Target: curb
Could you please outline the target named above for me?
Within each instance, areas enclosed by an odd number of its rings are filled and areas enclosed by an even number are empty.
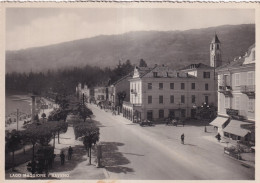
[[[255,166],[248,164],[242,161],[228,155],[227,156],[224,152],[224,156],[226,156],[230,158],[231,159],[235,160],[240,163],[242,163],[240,164],[249,168],[254,168],[255,170]]]
[[[105,174],[106,179],[109,179],[110,175],[109,177],[109,174],[105,168],[101,168],[103,169],[104,176]]]

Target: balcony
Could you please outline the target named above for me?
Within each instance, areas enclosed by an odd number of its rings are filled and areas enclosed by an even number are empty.
[[[231,90],[232,92],[231,86],[223,85],[221,86],[219,86],[218,92],[222,93],[226,96],[228,97],[232,97],[232,94]]]
[[[240,92],[245,94],[250,98],[255,98],[255,85],[243,85],[241,86],[240,87]]]

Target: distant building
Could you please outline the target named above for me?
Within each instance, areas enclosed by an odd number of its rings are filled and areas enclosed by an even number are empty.
[[[86,102],[90,102],[91,94],[91,89],[89,88],[88,87],[85,83],[82,88],[82,84],[80,83],[79,82],[76,88],[76,93],[77,97],[81,100],[83,100],[83,94],[84,96],[84,101]]]
[[[179,71],[174,71],[166,66],[156,66],[153,68],[143,68],[135,67],[133,76],[130,80],[130,102],[124,102],[123,107],[123,116],[131,120],[133,120],[134,115],[137,119],[160,120],[168,117],[179,118],[194,117],[196,113],[196,105],[200,105],[204,103],[216,105],[216,100],[214,88],[214,68],[200,63],[201,64],[192,64]]]
[[[122,106],[122,101],[119,101],[118,94],[123,93],[121,92],[125,93],[125,96],[124,101],[130,101],[130,84],[129,79],[131,78],[132,74],[132,73],[129,74],[123,77],[109,86],[108,89],[108,94],[109,92],[108,98],[111,103],[112,107]]]
[[[254,126],[255,122],[255,45],[252,45],[244,57],[238,57],[233,61],[227,64],[222,66],[217,69],[218,75],[218,116],[211,124],[220,128],[218,130],[220,134],[233,139],[236,140],[254,141],[254,136],[249,129],[253,129],[247,125]]]
[[[94,87],[94,96],[96,103],[102,102],[106,100],[107,100],[107,87],[103,86],[97,86],[99,87]]]
[[[222,65],[222,59],[221,46],[221,42],[220,42],[218,37],[216,33],[212,40],[210,46],[210,66],[216,68]]]

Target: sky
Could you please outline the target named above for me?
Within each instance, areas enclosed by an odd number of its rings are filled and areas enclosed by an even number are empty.
[[[184,30],[211,27],[222,25],[248,24],[255,23],[255,13],[253,9],[181,9],[165,8],[163,9],[155,8],[81,8],[6,8],[6,50],[17,50],[32,47],[36,47],[54,44],[69,41],[103,35],[121,34],[131,31],[147,31],[151,30],[162,31]]]

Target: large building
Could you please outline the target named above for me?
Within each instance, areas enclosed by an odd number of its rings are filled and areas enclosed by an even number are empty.
[[[218,127],[218,130],[220,134],[235,140],[249,140],[254,141],[254,135],[251,135],[255,132],[249,129],[254,129],[255,121],[255,45],[252,45],[249,49],[245,56],[236,58],[235,60],[227,64],[222,66],[217,69],[218,75],[218,116],[211,124]]]
[[[169,117],[178,118],[194,117],[196,113],[196,106],[199,106],[204,103],[216,105],[216,100],[214,87],[214,68],[200,63],[201,64],[192,64],[179,71],[173,71],[168,67],[163,65],[152,68],[142,69],[135,67],[133,76],[130,80],[130,102],[124,102],[123,109],[123,115],[132,121],[134,116],[142,120],[146,119],[151,120],[160,120]]]

